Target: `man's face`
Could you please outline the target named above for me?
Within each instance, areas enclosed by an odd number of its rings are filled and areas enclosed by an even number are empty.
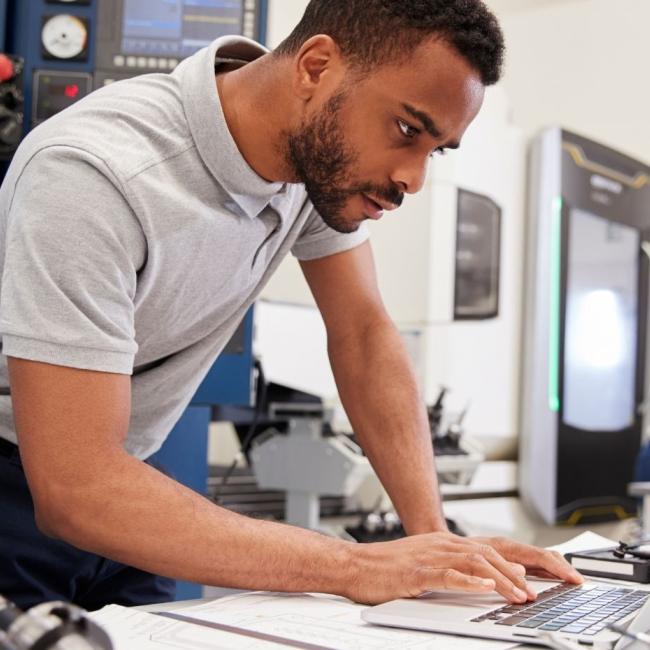
[[[394,209],[402,203],[405,194],[419,191],[424,183],[429,156],[457,147],[464,132],[479,111],[485,92],[478,73],[445,41],[430,40],[417,47],[406,62],[399,65],[383,65],[359,79],[349,75],[344,82],[326,96],[314,98],[304,116],[300,127],[287,136],[287,159],[300,182],[304,183],[311,201],[326,223],[335,230],[345,233],[356,231],[364,219],[379,219],[385,209]]]

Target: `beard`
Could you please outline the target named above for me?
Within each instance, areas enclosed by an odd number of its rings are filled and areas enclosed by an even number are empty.
[[[369,194],[398,206],[402,203],[404,196],[396,187],[382,187],[372,183],[363,183],[355,182],[352,170],[357,164],[359,156],[346,142],[340,118],[340,112],[347,96],[344,90],[329,99],[318,114],[308,123],[304,123],[298,130],[287,135],[287,162],[300,182],[304,184],[309,198],[325,223],[335,231],[346,234],[357,231],[362,221],[368,217],[364,215],[356,219],[346,218],[343,213],[348,200],[355,195]]]

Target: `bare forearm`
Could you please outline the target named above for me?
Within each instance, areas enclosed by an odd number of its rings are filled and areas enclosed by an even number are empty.
[[[287,591],[318,591],[344,594],[349,584],[349,544],[308,531],[271,522],[257,521],[225,510],[146,465],[125,455],[117,455],[97,477],[84,482],[83,491],[70,491],[70,486],[65,486],[67,510],[60,506],[56,510],[56,535],[79,547],[150,572],[200,583],[230,587]]]
[[[387,490],[409,533],[414,534],[447,529],[442,514],[430,435],[424,405],[420,397],[411,363],[401,338],[395,327],[384,317],[377,322],[356,335],[337,341],[330,341],[329,352],[340,395],[356,434],[380,479]]]

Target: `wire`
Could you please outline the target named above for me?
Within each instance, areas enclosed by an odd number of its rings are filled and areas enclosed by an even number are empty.
[[[239,462],[245,460],[246,455],[255,436],[257,426],[263,407],[266,402],[267,387],[268,387],[260,359],[255,359],[254,366],[257,372],[257,379],[256,402],[253,418],[241,444],[239,451],[224,475],[215,492],[214,500],[217,504],[228,482],[232,476]]]

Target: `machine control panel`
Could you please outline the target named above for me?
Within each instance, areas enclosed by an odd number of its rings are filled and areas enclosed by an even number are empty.
[[[21,134],[83,97],[94,89],[113,81],[153,72],[170,73],[181,61],[222,35],[239,34],[264,42],[267,0],[8,0],[0,0],[0,29],[6,37],[6,50],[24,61],[22,70],[20,103],[24,97],[25,119],[20,122]],[[6,107],[18,103],[7,90],[3,98]],[[10,139],[15,122],[10,122],[11,127],[5,136]],[[4,113],[0,119],[10,119]]]
[[[249,38],[263,41],[264,3],[260,0],[152,0],[115,0],[110,3],[100,1],[98,18],[97,51],[98,86],[109,81],[144,72],[164,72],[173,70],[180,61],[208,44],[217,37],[230,34],[241,34]]]
[[[38,70],[34,75],[34,84],[32,118],[32,123],[36,125],[54,115],[83,97],[92,91],[92,77],[89,73],[79,72],[74,73]]]

